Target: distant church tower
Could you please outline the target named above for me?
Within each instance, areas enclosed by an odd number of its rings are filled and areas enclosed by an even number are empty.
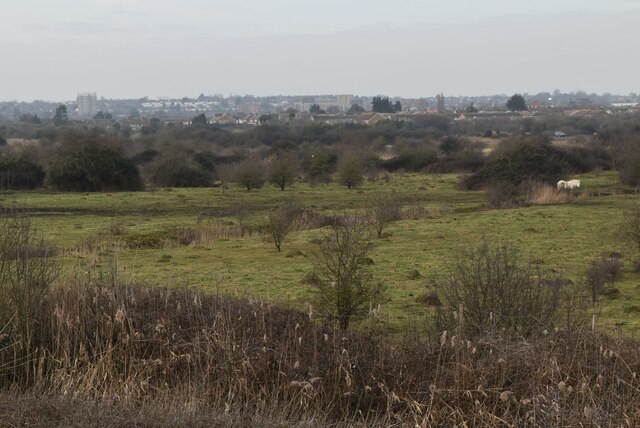
[[[97,112],[97,97],[96,93],[85,93],[83,94],[78,94],[77,99],[78,109],[78,113],[80,117],[89,118],[93,117]]]

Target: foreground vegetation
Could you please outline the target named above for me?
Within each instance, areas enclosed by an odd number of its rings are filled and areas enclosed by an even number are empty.
[[[453,330],[432,338],[409,331],[393,340],[372,330],[347,334],[315,322],[314,315],[280,308],[260,302],[220,297],[179,289],[133,286],[115,281],[110,284],[84,283],[48,292],[34,318],[35,328],[27,341],[15,323],[6,324],[0,354],[0,383],[4,388],[0,419],[4,425],[36,424],[54,426],[118,426],[138,424],[166,427],[183,420],[192,426],[271,426],[283,423],[295,426],[340,425],[431,426],[440,424],[565,426],[586,425],[634,425],[639,423],[636,406],[640,384],[636,375],[640,365],[636,342],[580,331],[560,332],[525,341],[486,336],[466,337]]]

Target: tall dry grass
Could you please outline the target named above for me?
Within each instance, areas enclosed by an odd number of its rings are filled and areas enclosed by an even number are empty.
[[[563,189],[558,189],[548,184],[540,182],[534,182],[526,184],[525,188],[525,202],[529,204],[540,205],[548,205],[565,204],[574,202],[577,198],[570,192]]]
[[[0,425],[33,424],[67,426],[68,418],[51,408],[66,409],[88,425],[119,426],[135,425],[166,426],[171,421],[183,421],[193,426],[273,426],[281,423],[293,426],[349,426],[360,423],[366,426],[505,426],[632,426],[640,424],[640,383],[636,375],[640,368],[639,342],[580,331],[552,333],[529,341],[515,341],[495,336],[470,340],[444,332],[433,340],[413,334],[393,338],[370,331],[345,334],[315,322],[312,315],[260,302],[197,293],[189,290],[137,286],[113,282],[109,284],[79,284],[50,291],[38,307],[29,344],[25,347],[13,319],[0,328],[0,385],[5,400],[15,402],[14,412],[0,404]],[[96,419],[83,419],[75,409],[84,409]],[[40,403],[33,409],[24,408],[31,400]]]

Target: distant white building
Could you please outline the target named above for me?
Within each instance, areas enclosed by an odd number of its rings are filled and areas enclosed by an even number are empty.
[[[94,116],[97,112],[97,97],[96,93],[85,93],[81,94],[78,94],[77,99],[78,109],[77,107],[78,115],[81,117],[89,118]]]

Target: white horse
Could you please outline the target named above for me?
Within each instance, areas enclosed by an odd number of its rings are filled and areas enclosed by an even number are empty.
[[[581,183],[580,180],[571,180],[566,182],[566,187],[564,188],[571,190],[579,188]]]
[[[557,182],[557,188],[558,190],[563,189],[565,189],[567,185],[567,182],[563,180],[561,180]]]

